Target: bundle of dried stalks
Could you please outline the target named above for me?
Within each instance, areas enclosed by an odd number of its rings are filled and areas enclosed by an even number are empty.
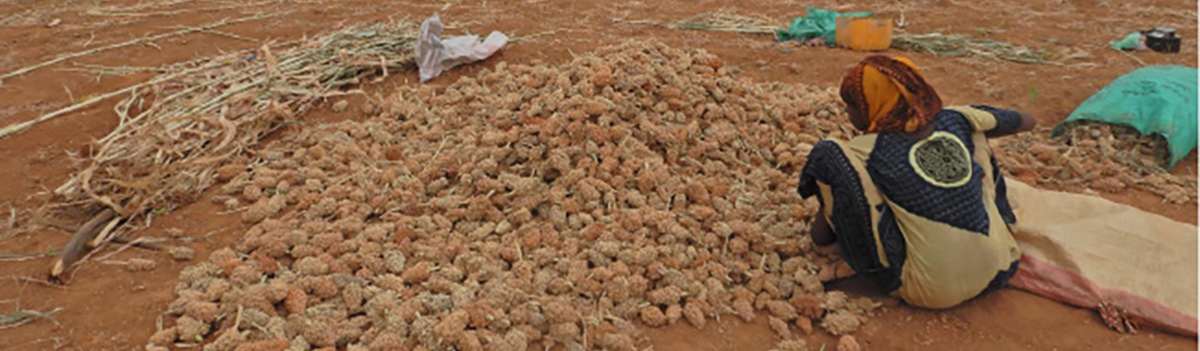
[[[358,84],[364,78],[412,66],[415,28],[409,21],[345,29],[328,35],[283,45],[265,46],[254,52],[233,53],[178,65],[137,88],[114,108],[121,122],[110,134],[96,141],[93,152],[80,162],[80,167],[67,182],[54,191],[56,213],[93,216],[110,208],[122,222],[143,221],[146,225],[154,216],[195,200],[199,194],[217,181],[217,169],[235,161],[284,122],[305,111],[324,98],[347,94],[340,89]],[[283,46],[291,47],[278,52],[270,50]]]
[[[893,38],[892,47],[900,50],[930,53],[939,56],[962,56],[969,55],[1028,64],[1047,63],[1046,54],[1027,47],[1004,42],[985,39],[972,38],[962,35],[947,35],[939,33],[916,34],[899,32],[894,34]]]
[[[784,28],[774,24],[770,19],[737,15],[727,10],[722,10],[717,12],[701,14],[681,21],[671,26],[674,29],[716,31],[722,31],[743,33],[764,34],[773,34]]]

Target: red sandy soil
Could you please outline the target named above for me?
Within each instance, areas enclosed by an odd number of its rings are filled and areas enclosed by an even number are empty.
[[[484,63],[463,67],[431,83],[439,86],[499,63],[562,62],[576,54],[632,38],[655,38],[677,47],[702,48],[717,54],[749,78],[833,87],[864,54],[839,49],[790,47],[774,44],[770,36],[674,30],[638,21],[668,23],[723,8],[785,22],[803,14],[806,6],[846,11],[868,10],[904,20],[906,31],[968,34],[1045,49],[1057,59],[1078,52],[1088,56],[1058,65],[1027,65],[976,58],[937,57],[927,54],[891,52],[913,57],[949,104],[981,103],[1030,111],[1046,126],[1062,120],[1075,106],[1116,77],[1143,65],[1173,64],[1196,67],[1197,11],[1189,1],[1057,0],[966,0],[810,2],[750,0],[729,4],[708,0],[683,3],[621,0],[598,2],[551,0],[468,0],[419,4],[401,1],[288,1],[238,2],[214,0],[150,1],[0,0],[0,72],[7,72],[64,54],[230,18],[289,11],[280,17],[217,28],[250,40],[207,33],[196,33],[88,55],[4,81],[0,88],[0,126],[27,120],[93,94],[101,94],[147,80],[151,73],[100,76],[71,69],[74,62],[110,66],[157,66],[259,45],[266,40],[291,40],[345,26],[407,17],[416,22],[438,11],[453,33],[501,31],[517,37],[549,31],[553,33],[514,43]],[[110,257],[115,260],[143,257],[159,262],[154,272],[132,273],[98,259],[116,250],[109,247],[78,268],[67,286],[40,283],[50,266],[51,257],[0,262],[0,310],[62,308],[53,321],[43,320],[0,331],[0,350],[141,350],[172,295],[178,272],[189,263],[172,261],[166,254],[130,248]],[[855,335],[867,350],[911,350],[1112,349],[1137,350],[1196,349],[1197,340],[1150,331],[1127,335],[1108,330],[1094,312],[1072,308],[1011,288],[944,312],[915,309],[883,296],[885,310]],[[39,205],[29,197],[57,187],[70,175],[70,153],[85,153],[91,141],[108,133],[118,123],[110,100],[96,106],[43,124],[0,143],[0,201],[22,209]],[[764,320],[747,324],[727,318],[700,331],[684,324],[648,332],[653,350],[767,350],[777,342]],[[235,241],[245,229],[239,220],[202,200],[158,219],[138,236],[163,236],[170,227],[203,239],[190,244],[202,259],[211,251]],[[1177,27],[1185,41],[1183,52],[1175,56],[1148,52],[1125,54],[1108,49],[1108,41],[1153,26]],[[9,237],[0,231],[0,253],[36,253],[59,248],[69,239],[69,232],[48,229]],[[1196,205],[1164,205],[1158,196],[1133,190],[1105,197],[1192,224],[1197,222]],[[416,84],[415,71],[364,88],[385,95],[398,86]],[[364,118],[356,109],[335,115],[326,108],[304,117],[309,123]],[[868,285],[853,279],[832,286],[868,296],[874,294]],[[836,341],[825,334],[808,337],[810,347],[835,349]],[[1195,153],[1175,167],[1174,172],[1196,173]],[[112,14],[138,4],[128,12],[142,15]]]

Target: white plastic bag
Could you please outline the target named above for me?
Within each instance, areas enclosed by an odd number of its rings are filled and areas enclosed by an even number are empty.
[[[491,32],[483,42],[479,42],[477,35],[458,36],[442,40],[443,25],[436,14],[422,23],[418,36],[415,54],[419,69],[420,82],[424,83],[438,76],[443,72],[459,65],[485,59],[493,54],[506,44],[509,38],[505,35],[496,31]]]

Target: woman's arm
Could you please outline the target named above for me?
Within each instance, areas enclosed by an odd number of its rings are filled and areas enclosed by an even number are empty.
[[[819,209],[812,222],[810,230],[810,236],[812,237],[813,243],[822,246],[828,245],[834,242],[835,237],[833,231],[824,214],[824,209]]]
[[[1037,120],[1031,115],[1025,112],[1015,111],[1020,119],[1020,124],[1015,128],[996,128],[985,132],[985,137],[992,138],[1001,137],[1025,132],[1035,128],[1037,124]]]

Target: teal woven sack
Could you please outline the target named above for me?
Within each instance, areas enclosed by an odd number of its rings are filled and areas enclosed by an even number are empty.
[[[1082,103],[1067,119],[1054,130],[1055,135],[1060,134],[1068,122],[1088,120],[1132,127],[1144,135],[1158,134],[1164,137],[1168,143],[1170,156],[1169,167],[1173,166],[1197,146],[1197,91],[1198,72],[1196,68],[1177,66],[1149,66],[1134,71],[1120,77]]]

